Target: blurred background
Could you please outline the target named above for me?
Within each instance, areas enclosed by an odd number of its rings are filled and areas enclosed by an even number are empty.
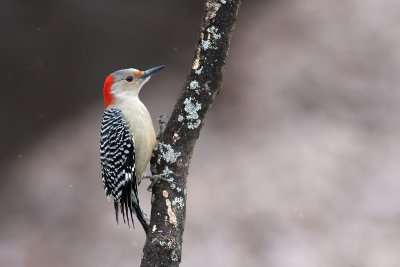
[[[396,0],[302,0],[243,1],[232,42],[221,92],[208,116],[195,150],[188,179],[187,221],[184,236],[182,266],[256,266],[327,267],[331,266],[400,267],[400,123],[398,116],[400,109],[400,2]],[[139,266],[145,236],[139,224],[133,232],[124,225],[116,226],[112,203],[106,200],[100,178],[99,149],[99,130],[103,109],[102,88],[107,75],[116,70],[129,67],[144,69],[163,64],[168,66],[142,89],[141,97],[155,119],[158,115],[171,112],[191,64],[202,13],[202,1],[173,0],[125,1],[88,0],[52,1],[3,0],[0,4],[0,56],[1,103],[0,174],[0,261],[2,266]],[[146,211],[150,211],[150,193],[146,192],[147,180],[140,192]]]

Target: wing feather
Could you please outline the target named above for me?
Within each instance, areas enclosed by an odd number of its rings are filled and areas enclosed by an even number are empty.
[[[106,195],[113,196],[117,222],[119,210],[122,214],[124,222],[126,217],[129,225],[129,212],[132,219],[132,205],[131,192],[134,187],[136,188],[135,159],[135,153],[133,139],[129,129],[129,124],[120,110],[115,108],[110,108],[105,110],[103,117],[101,129],[100,152],[102,175],[102,180]]]

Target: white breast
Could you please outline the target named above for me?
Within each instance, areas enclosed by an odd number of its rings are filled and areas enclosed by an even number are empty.
[[[147,109],[144,105],[139,99],[140,98],[134,96],[127,99],[122,103],[116,106],[121,109],[124,115],[127,119],[130,125],[130,129],[133,134],[133,138],[135,150],[135,167],[137,179],[137,182],[139,182],[146,167],[150,160],[154,147],[157,143],[156,138],[154,127],[149,113]]]

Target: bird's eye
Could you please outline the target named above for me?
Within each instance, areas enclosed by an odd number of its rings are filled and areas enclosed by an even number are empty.
[[[132,76],[128,76],[126,79],[126,81],[131,82],[133,81],[133,77]]]

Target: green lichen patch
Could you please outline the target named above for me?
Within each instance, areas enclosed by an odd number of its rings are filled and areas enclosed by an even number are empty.
[[[183,208],[185,204],[184,203],[184,199],[181,197],[175,197],[173,201],[172,202],[172,206],[178,206],[176,207],[181,209]]]
[[[202,65],[201,67],[196,70],[195,72],[198,76],[199,75],[202,73],[203,67]]]
[[[200,124],[201,122],[199,118],[199,116],[197,112],[202,108],[201,104],[194,100],[196,99],[190,97],[186,99],[185,99],[184,103],[185,105],[184,109],[187,114],[186,118],[188,121],[187,126],[189,129],[193,129],[197,128]]]
[[[218,33],[218,28],[214,27],[216,26],[212,26],[208,28],[207,31],[208,32],[209,32],[214,39],[217,40],[221,38],[221,34]]]
[[[181,156],[181,152],[175,152],[171,146],[172,145],[162,143],[158,143],[156,147],[156,150],[159,150],[161,153],[161,158],[165,160],[168,163],[173,163]]]
[[[164,171],[163,169],[162,176],[163,176],[167,178],[169,178],[173,172],[167,167],[169,166],[165,166]]]
[[[202,40],[201,45],[204,51],[205,50],[210,49],[210,48],[214,48],[211,42],[211,40]]]
[[[198,81],[194,80],[195,81],[190,82],[189,88],[193,90],[196,90],[194,91],[198,94],[200,93],[199,90],[199,85]]]
[[[174,249],[171,253],[171,260],[175,262],[177,262],[179,259],[179,257],[176,251]]]
[[[199,88],[199,84],[198,81],[194,80],[195,81],[191,81],[189,87],[190,85],[190,89],[195,89]]]

